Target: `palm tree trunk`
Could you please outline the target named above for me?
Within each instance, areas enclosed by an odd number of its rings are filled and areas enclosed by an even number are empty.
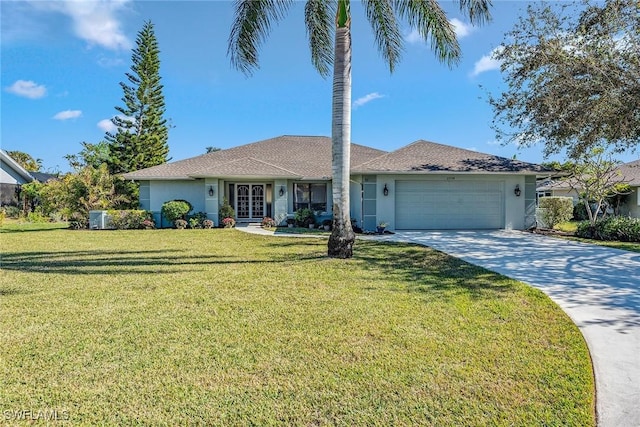
[[[332,117],[332,175],[333,213],[333,230],[328,243],[328,256],[338,258],[352,258],[355,236],[351,224],[350,211],[349,182],[350,178],[351,110],[351,46],[350,25],[337,27],[335,34],[335,48],[333,86]]]

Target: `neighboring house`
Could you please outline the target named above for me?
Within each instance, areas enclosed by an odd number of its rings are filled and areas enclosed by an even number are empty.
[[[632,192],[628,196],[625,203],[621,206],[620,214],[640,218],[640,160],[631,162],[620,165],[617,169],[619,172],[619,181],[630,185]],[[579,195],[580,185],[570,178],[567,179],[554,181],[550,180],[545,180],[538,185],[537,191],[538,197],[555,196],[572,197],[574,201],[574,205],[579,202]]]
[[[579,193],[577,189],[578,184],[569,178],[567,179],[554,180],[548,179],[541,181],[537,188],[537,192],[538,198],[553,196],[556,197],[572,197],[574,205],[579,204]]]
[[[9,205],[17,205],[19,201],[18,197],[21,185],[33,181],[34,179],[33,175],[25,169],[8,155],[5,151],[0,149],[0,206]]]
[[[628,197],[627,202],[628,214],[633,217],[640,218],[640,160],[635,161],[623,164],[619,167],[623,181],[629,184],[633,192]]]
[[[378,222],[386,222],[389,229],[525,229],[535,223],[536,176],[547,171],[541,166],[425,141],[417,141],[390,153],[357,144],[351,145],[351,215],[364,230],[374,230]],[[309,207],[323,217],[330,217],[332,208],[331,177],[331,139],[327,137],[299,136],[282,136],[124,174],[124,178],[140,182],[140,208],[152,211],[158,222],[163,202],[176,199],[188,200],[194,206],[194,212],[202,211],[219,224],[218,209],[224,197],[235,208],[237,222],[259,221],[265,216],[273,217],[278,224],[283,224],[297,209]]]

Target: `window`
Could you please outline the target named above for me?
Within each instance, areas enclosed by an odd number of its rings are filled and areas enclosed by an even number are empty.
[[[304,208],[309,208],[316,212],[320,211],[325,213],[327,210],[327,184],[325,183],[318,184],[304,183],[294,183],[294,211]]]

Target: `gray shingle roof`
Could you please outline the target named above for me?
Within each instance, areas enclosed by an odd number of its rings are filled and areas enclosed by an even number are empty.
[[[626,182],[633,186],[640,186],[640,160],[636,160],[631,162],[620,165],[619,169],[622,175],[622,179]]]
[[[210,153],[125,174],[126,179],[142,180],[165,179],[190,179],[208,177],[241,178],[260,177],[302,179],[328,179],[332,176],[331,163],[331,138],[316,136],[281,136],[278,137]],[[420,140],[390,153],[380,150],[352,143],[351,148],[352,171],[356,173],[427,173],[450,172],[503,173],[535,173],[548,172],[542,166],[426,141]]]
[[[632,186],[640,186],[640,160],[636,160],[631,162],[619,165],[617,169],[620,173],[618,176],[617,174],[611,178],[613,178],[612,182],[617,182],[626,183]],[[568,178],[568,179],[556,181],[546,185],[542,185],[538,187],[538,191],[561,190],[569,190],[571,189],[580,188],[580,184],[572,178]]]
[[[548,172],[543,166],[497,156],[421,140],[419,140],[395,151],[386,154],[356,167],[356,171],[364,173],[374,173],[447,172],[510,173],[535,173]]]
[[[198,177],[255,177],[325,179],[331,178],[331,138],[319,136],[290,136],[286,135],[232,148],[218,151],[125,174],[126,179],[142,180],[157,179],[190,179]],[[351,159],[352,165],[363,163],[378,157],[387,152],[352,143],[351,148]]]

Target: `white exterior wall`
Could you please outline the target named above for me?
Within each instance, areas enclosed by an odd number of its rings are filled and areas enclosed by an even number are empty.
[[[203,211],[207,213],[207,218],[212,220],[216,226],[219,224],[219,219],[218,214],[219,206],[222,200],[220,194],[224,195],[224,189],[218,179],[208,178],[204,180],[205,207]],[[209,191],[212,187],[214,191],[213,197],[209,193]],[[195,208],[194,204],[194,212],[198,212]]]
[[[573,200],[574,205],[578,204],[579,202],[579,195],[576,189],[553,189],[551,192],[554,197],[571,197]]]
[[[377,175],[377,198],[376,202],[377,222],[385,221],[389,229],[394,230],[396,226],[395,209],[396,180],[429,181],[440,181],[453,178],[460,180],[471,180],[475,178],[484,180],[488,180],[502,182],[504,187],[504,225],[505,229],[525,229],[525,175],[493,175],[481,174],[476,175],[466,174],[418,175],[407,174],[405,175]],[[518,197],[513,193],[517,184],[521,191],[521,196]],[[388,196],[384,196],[383,191],[385,183],[389,192]]]
[[[293,183],[289,184],[286,180],[276,180],[274,181],[273,192],[273,218],[278,225],[286,225],[286,221],[288,214],[288,200],[291,199],[291,207],[293,202],[292,192],[293,188]],[[280,197],[280,189],[284,189],[284,194]]]

